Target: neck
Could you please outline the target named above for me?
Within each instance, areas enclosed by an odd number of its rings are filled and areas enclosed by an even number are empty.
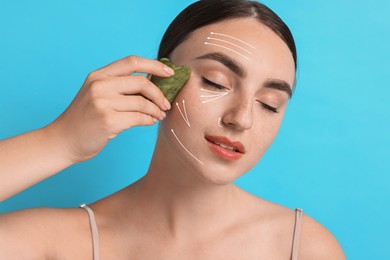
[[[209,183],[198,176],[195,168],[189,167],[179,159],[173,160],[169,157],[171,153],[159,151],[159,145],[157,144],[153,158],[146,176],[136,183],[137,197],[137,208],[141,209],[140,212],[143,216],[148,216],[148,221],[158,224],[161,231],[169,234],[173,237],[187,237],[202,236],[205,231],[210,232],[217,232],[231,223],[236,219],[238,202],[237,195],[238,188],[232,184],[220,185]]]

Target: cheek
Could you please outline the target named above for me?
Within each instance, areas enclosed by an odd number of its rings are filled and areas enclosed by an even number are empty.
[[[203,114],[205,113],[204,106],[201,102],[198,87],[194,85],[190,80],[187,83],[179,93],[173,102],[171,110],[167,114],[166,120],[163,120],[162,124],[167,125],[172,128],[179,128],[186,131],[192,131],[198,126]]]
[[[254,150],[254,154],[256,154],[256,157],[261,158],[265,153],[273,142],[275,138],[276,137],[281,125],[281,119],[269,119],[263,118],[263,120],[261,120],[255,125],[254,130],[252,133],[254,137],[252,140],[254,141],[251,143],[255,145]]]
[[[257,156],[262,156],[273,142],[279,131],[284,115],[283,110],[278,114],[270,114],[270,112],[266,112],[263,108],[259,108],[254,114],[254,121],[253,126],[249,135],[253,137],[250,138],[251,141],[253,152]]]
[[[177,109],[176,102],[181,106],[184,99],[187,109],[192,111],[193,117],[197,118],[200,117],[205,119],[205,117],[214,113],[220,108],[221,108],[220,103],[221,101],[225,100],[225,96],[228,96],[229,92],[225,90],[219,90],[210,86],[206,85],[202,82],[201,75],[195,70],[193,70],[191,76],[172,104],[175,109]],[[218,115],[215,121],[218,122]]]

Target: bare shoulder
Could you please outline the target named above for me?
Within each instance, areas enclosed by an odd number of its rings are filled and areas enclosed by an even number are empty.
[[[272,232],[267,234],[267,241],[272,241],[269,245],[273,251],[283,252],[287,253],[282,257],[286,258],[286,255],[291,253],[292,243],[294,231],[296,215],[295,210],[289,208],[263,199],[252,195],[254,197],[248,199],[253,201],[252,205],[257,205],[254,212],[258,212],[259,219],[261,219],[261,224],[266,223]],[[301,232],[299,243],[299,260],[312,259],[325,259],[344,260],[346,258],[340,245],[332,233],[324,226],[309,215],[304,213],[302,217]]]
[[[308,215],[304,214],[302,220],[302,228],[301,233],[300,246],[299,251],[300,259],[329,259],[342,260],[346,258],[340,245],[337,240],[329,230],[321,224],[314,219]]]
[[[0,259],[56,259],[63,249],[70,245],[78,247],[76,243],[84,244],[84,237],[88,237],[89,228],[88,219],[82,211],[78,209],[35,208],[17,211],[0,215]]]

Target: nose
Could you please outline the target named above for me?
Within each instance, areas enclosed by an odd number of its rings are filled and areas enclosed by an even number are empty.
[[[246,130],[250,129],[253,125],[253,101],[246,99],[242,98],[238,98],[235,102],[232,102],[229,108],[225,112],[222,118],[222,121],[225,126],[237,130]]]

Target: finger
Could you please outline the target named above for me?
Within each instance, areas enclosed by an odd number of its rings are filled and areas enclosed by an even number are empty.
[[[113,104],[112,106],[115,111],[120,112],[140,112],[144,114],[149,115],[155,118],[162,120],[164,119],[166,115],[164,111],[163,111],[151,101],[146,99],[142,96],[137,96],[131,95],[133,96],[121,96],[116,98],[112,100]]]
[[[118,132],[119,133],[123,131],[132,127],[139,126],[149,126],[155,124],[159,120],[149,115],[138,112],[124,112],[122,113],[116,113],[115,116],[115,121],[117,122]]]
[[[151,74],[163,77],[168,77],[173,75],[174,71],[169,67],[159,61],[155,60],[148,59],[137,56],[129,56],[122,59],[116,61],[96,71],[112,77],[117,76],[127,76],[132,74],[136,72]]]
[[[118,94],[125,95],[141,95],[150,100],[155,104],[162,110],[170,109],[170,103],[165,97],[161,90],[150,81],[144,77],[139,75],[137,76],[115,77],[105,79],[103,84],[107,85],[106,88],[111,90]]]

